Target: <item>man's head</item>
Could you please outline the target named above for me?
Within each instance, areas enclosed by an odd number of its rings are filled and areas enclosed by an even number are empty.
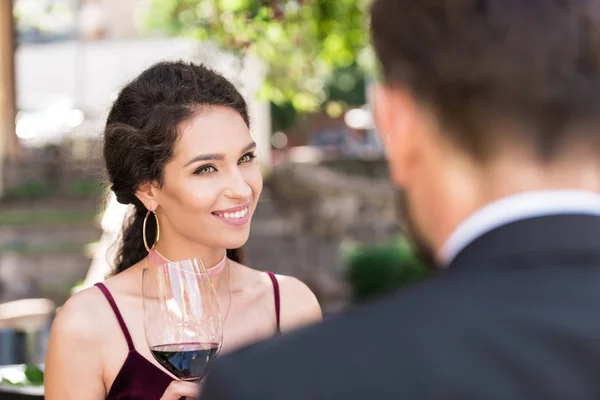
[[[476,209],[499,197],[528,190],[560,188],[600,189],[600,117],[600,0],[375,0],[372,7],[371,26],[374,46],[381,65],[384,81],[374,92],[375,116],[387,150],[393,178],[405,191],[411,220],[421,239],[436,251],[456,226]]]

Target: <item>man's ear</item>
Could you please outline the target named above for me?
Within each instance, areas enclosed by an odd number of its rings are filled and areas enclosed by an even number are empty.
[[[417,106],[411,95],[404,90],[384,85],[377,85],[373,90],[374,116],[377,128],[385,148],[392,177],[396,184],[403,187],[411,178],[416,151],[418,151],[418,126],[419,114]]]
[[[141,201],[148,210],[153,211],[158,207],[158,202],[157,197],[160,190],[157,182],[152,181],[144,183],[138,187],[138,189],[135,194],[137,198]]]

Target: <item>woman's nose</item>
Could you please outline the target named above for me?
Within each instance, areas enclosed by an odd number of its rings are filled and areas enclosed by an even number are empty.
[[[226,194],[233,198],[246,199],[250,199],[252,192],[251,188],[246,181],[242,173],[238,170],[232,173],[227,185]]]

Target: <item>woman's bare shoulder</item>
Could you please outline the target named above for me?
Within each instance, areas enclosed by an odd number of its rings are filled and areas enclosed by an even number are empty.
[[[51,330],[45,362],[45,394],[47,399],[82,398],[84,393],[87,398],[105,398],[106,394],[103,378],[103,355],[106,349],[105,340],[105,314],[111,310],[106,304],[102,304],[103,296],[97,288],[90,288],[73,295],[60,309],[56,316]]]
[[[322,312],[317,298],[310,288],[303,282],[295,277],[283,275],[276,275],[280,287],[281,309],[281,331],[288,331],[296,329],[303,326],[319,322],[322,320]]]
[[[294,277],[280,274],[275,274],[280,291],[281,311],[281,329],[284,331],[292,330],[301,326],[310,324],[321,321],[322,317],[322,312],[317,298],[310,288],[302,281]],[[245,269],[248,278],[250,279],[262,288],[264,293],[272,293],[272,283],[267,274],[263,271],[254,269],[238,264]]]
[[[105,324],[103,324],[111,311],[108,305],[107,301],[98,288],[92,287],[75,294],[66,301],[64,305],[60,308],[54,320],[52,328],[54,334],[57,334],[64,338],[68,338],[78,342],[99,342],[103,336],[101,333]]]

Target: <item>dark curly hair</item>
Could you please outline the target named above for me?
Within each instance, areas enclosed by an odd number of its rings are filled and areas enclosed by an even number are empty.
[[[104,134],[104,158],[109,179],[118,202],[122,204],[133,204],[135,210],[124,223],[122,237],[115,264],[115,273],[121,272],[140,261],[147,255],[142,238],[142,228],[145,215],[148,211],[135,194],[140,185],[153,181],[163,184],[163,169],[172,157],[174,146],[178,138],[178,129],[181,123],[193,116],[195,112],[207,106],[225,106],[237,111],[248,126],[250,125],[246,101],[234,85],[218,73],[202,65],[179,61],[158,63],[149,68],[122,89],[112,107],[108,116]],[[228,257],[237,262],[243,262],[242,248],[226,250]],[[149,218],[147,234],[150,241],[154,237],[156,229],[153,218]]]
[[[595,129],[576,129],[589,124],[596,125],[600,107],[600,1],[564,0],[374,0],[371,11],[371,28],[374,47],[381,66],[386,84],[407,90],[436,117],[448,138],[476,159],[484,162],[503,148],[506,142],[530,146],[540,160],[549,161],[558,155],[566,144],[581,144],[596,140]],[[518,130],[496,126],[504,121],[517,122],[522,129]]]

